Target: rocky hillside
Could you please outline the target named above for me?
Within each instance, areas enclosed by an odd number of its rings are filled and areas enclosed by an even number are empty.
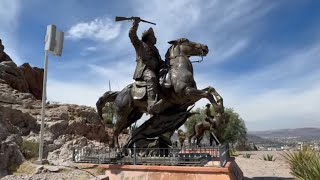
[[[0,178],[6,175],[25,160],[32,157],[36,159],[39,139],[41,111],[42,81],[43,69],[38,68],[34,68],[27,64],[18,67],[4,51],[4,47],[0,40]],[[64,104],[46,104],[46,111],[44,140],[44,154],[50,162],[59,164],[71,160],[71,153],[74,148],[89,146],[99,146],[106,147],[109,141],[111,134],[111,130],[105,127],[100,121],[94,108],[83,106]]]
[[[42,93],[42,82],[44,70],[36,67],[32,67],[27,63],[24,64],[18,67],[12,60],[9,55],[7,55],[4,51],[5,48],[0,39],[0,64],[1,62],[0,69],[0,83],[8,84],[9,85],[14,89],[18,90],[19,92],[30,93],[37,99],[41,99]]]

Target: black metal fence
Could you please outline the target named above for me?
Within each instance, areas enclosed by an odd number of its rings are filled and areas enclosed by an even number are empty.
[[[225,166],[227,162],[230,158],[230,156],[229,145],[227,144],[225,144],[221,146],[220,145],[219,152],[220,166],[223,167]]]
[[[73,161],[77,163],[89,163],[102,164],[143,165],[155,165],[178,166],[205,166],[208,162],[213,160],[220,161],[220,166],[224,167],[227,162],[229,158],[229,146],[226,144],[221,146],[213,147],[205,147],[185,146],[182,148],[175,147],[171,148],[131,148],[123,149],[125,148],[119,150],[110,148],[87,148],[75,149],[73,152]]]

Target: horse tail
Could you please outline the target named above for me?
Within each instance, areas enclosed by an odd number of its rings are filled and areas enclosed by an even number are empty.
[[[109,102],[114,102],[118,94],[118,91],[108,91],[106,92],[100,97],[96,103],[96,106],[98,114],[101,119],[103,119],[102,114],[102,110],[106,103]]]

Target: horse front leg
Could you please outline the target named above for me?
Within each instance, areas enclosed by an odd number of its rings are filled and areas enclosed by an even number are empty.
[[[195,102],[203,98],[205,98],[209,100],[211,104],[215,107],[219,107],[219,106],[213,94],[216,92],[214,88],[210,87],[208,87],[204,89],[200,90],[192,87],[187,87],[185,90],[185,95],[188,96]]]

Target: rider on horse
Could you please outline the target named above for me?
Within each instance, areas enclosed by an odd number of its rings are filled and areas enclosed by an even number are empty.
[[[157,40],[155,36],[152,27],[143,32],[141,40],[137,37],[137,31],[140,20],[140,18],[135,18],[133,22],[133,26],[131,28],[129,32],[129,36],[132,43],[135,49],[136,53],[136,61],[137,63],[133,78],[136,81],[146,81],[147,90],[148,106],[147,110],[149,114],[153,114],[160,107],[162,100],[158,100],[159,96],[158,77],[159,68],[164,62],[162,60],[158,50],[155,46]]]
[[[217,121],[213,115],[211,115],[210,105],[209,102],[206,106],[205,115],[206,113],[205,121],[211,124],[212,128],[216,128],[218,126],[216,121]]]

